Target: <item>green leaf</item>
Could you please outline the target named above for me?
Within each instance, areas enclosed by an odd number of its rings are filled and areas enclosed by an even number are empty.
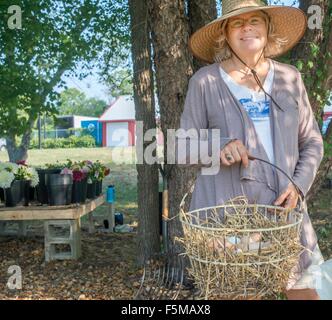
[[[312,61],[308,61],[307,64],[308,68],[311,69],[314,67],[314,62]]]
[[[296,66],[299,71],[302,71],[303,67],[303,61],[302,60],[298,60],[296,63]]]

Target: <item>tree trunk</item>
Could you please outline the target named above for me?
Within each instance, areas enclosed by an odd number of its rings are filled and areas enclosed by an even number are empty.
[[[161,126],[165,141],[164,156],[167,160],[167,129],[179,129],[180,119],[183,110],[184,104],[189,78],[193,72],[192,58],[188,50],[189,25],[185,12],[185,0],[149,0],[149,13],[151,24],[152,37],[154,48],[154,59],[159,106],[160,106]],[[179,211],[179,204],[181,199],[188,189],[188,185],[192,183],[195,177],[195,170],[184,168],[170,164],[166,164],[165,168],[165,172],[168,177],[169,199],[169,213],[170,217],[176,216]],[[170,240],[173,240],[175,236],[179,235],[181,228],[178,219],[173,219],[169,225],[169,234]],[[170,249],[174,249],[172,241],[170,244]]]
[[[312,108],[317,120],[320,122],[325,101],[322,103],[317,100],[313,93],[317,88],[317,83],[320,83],[319,74],[318,69],[325,65],[329,66],[327,70],[326,78],[322,85],[325,90],[331,89],[331,83],[332,61],[331,59],[324,58],[327,52],[331,52],[332,44],[332,34],[329,22],[332,3],[329,4],[329,0],[300,0],[300,7],[304,12],[308,11],[309,6],[314,5],[319,5],[322,9],[322,13],[323,29],[312,29],[308,28],[300,43],[292,50],[291,56],[293,61],[301,60],[305,62],[309,60],[313,61],[314,67],[310,68],[304,63],[304,69],[301,71],[305,80],[310,79],[311,85],[306,84],[306,87]],[[325,177],[329,171],[332,165],[332,159],[325,156],[318,171],[314,182],[306,198],[307,198],[308,202],[314,199],[318,194],[324,182]],[[318,45],[321,51],[317,57],[312,57],[310,46],[310,42]],[[324,136],[326,140],[328,135]]]
[[[199,0],[188,0],[188,12],[190,27],[190,34],[192,34],[200,28],[213,20],[217,18],[216,0],[207,0],[203,1]],[[207,64],[194,58],[194,72],[195,72],[200,68]]]
[[[191,19],[195,19],[190,27],[186,11],[186,1],[182,0],[149,0],[149,8],[151,23],[152,37],[154,48],[154,59],[156,74],[158,96],[161,118],[161,124],[165,139],[165,146],[164,155],[167,160],[167,129],[178,129],[180,124],[180,120],[184,105],[189,79],[192,76],[194,69],[192,56],[188,49],[188,41],[191,31],[206,23],[216,15],[215,10],[215,1],[208,0],[200,1],[196,0],[189,3],[189,12]],[[190,186],[194,183],[196,176],[196,169],[190,168],[183,168],[179,166],[168,164],[165,171],[169,176],[168,180],[169,194],[169,214],[171,218],[178,215],[180,203],[183,197],[189,190]],[[181,227],[178,219],[172,219],[169,225],[169,236],[171,241],[177,236],[181,235]],[[199,11],[198,4],[203,10],[208,12],[208,16]],[[169,243],[171,248],[174,243]],[[175,250],[180,249],[176,245]]]
[[[143,133],[150,129],[156,129],[155,111],[155,107],[153,91],[153,77],[151,63],[151,43],[149,37],[149,31],[146,2],[139,0],[130,0],[129,4],[131,19],[131,30],[133,66],[134,76],[133,82],[134,86],[134,95],[137,125],[143,121]],[[143,157],[143,162],[136,165],[138,176],[137,188],[138,192],[138,262],[141,266],[145,259],[160,251],[159,218],[158,168],[157,164],[150,165],[146,163]],[[147,147],[153,142],[143,143],[142,137],[138,131],[137,138],[137,150],[138,160],[140,159],[141,145],[143,145],[143,155]]]
[[[18,146],[16,142],[16,136],[12,135],[6,137],[6,147],[9,159],[10,162],[14,162],[15,163],[18,161],[27,160],[28,156],[28,151],[31,138],[32,129],[34,121],[30,121],[30,126],[29,128],[22,137],[20,145]]]

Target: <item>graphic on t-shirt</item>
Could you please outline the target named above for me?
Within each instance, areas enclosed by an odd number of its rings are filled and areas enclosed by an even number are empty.
[[[239,99],[240,102],[243,106],[252,120],[254,121],[261,120],[265,120],[269,117],[270,101],[268,100],[253,101],[253,99],[251,98],[243,98]]]

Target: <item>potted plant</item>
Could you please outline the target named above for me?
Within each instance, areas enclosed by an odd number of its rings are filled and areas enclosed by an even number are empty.
[[[37,170],[39,178],[39,183],[36,189],[37,193],[37,200],[42,204],[48,204],[48,194],[46,182],[46,175],[51,174],[60,174],[61,171],[66,165],[57,161],[56,163],[52,164],[46,164],[44,168],[38,168]]]
[[[98,173],[95,164],[90,161],[89,160],[88,167],[89,165],[89,170],[87,184],[87,198],[91,199],[95,199],[96,197],[97,187],[97,183]]]
[[[98,196],[102,193],[102,184],[104,177],[108,175],[110,172],[109,168],[108,168],[102,164],[98,161],[97,161],[93,163],[89,160],[88,165],[90,169],[88,176],[88,195],[87,197],[92,199],[97,197]]]
[[[46,184],[47,188],[48,200],[48,204],[51,206],[64,205],[68,205],[71,203],[72,195],[73,176],[68,168],[64,168],[60,173],[48,173],[45,177]]]
[[[37,171],[33,168],[28,166],[25,162],[26,161],[21,161],[16,164],[18,164],[18,168],[16,173],[15,174],[15,178],[16,180],[21,182],[21,190],[22,194],[21,196],[24,202],[24,205],[28,207],[30,200],[33,200],[34,191],[35,187],[39,184],[39,177]]]
[[[30,201],[34,200],[34,195],[36,186],[39,184],[39,176],[37,172],[34,168],[28,166],[25,161],[19,161],[18,163],[17,161],[18,169],[15,175],[15,179],[21,181],[22,187],[21,185],[22,195],[23,201],[25,206],[28,206]]]
[[[10,163],[0,163],[0,186],[3,190],[3,194],[5,203],[5,206],[12,207],[16,206],[19,201],[21,201],[21,196],[22,194],[21,189],[21,185],[20,181],[16,181],[15,178],[15,174],[17,171],[18,167],[16,164]]]
[[[66,168],[65,171],[69,172],[70,171],[72,175],[73,179],[72,198],[72,203],[85,203],[87,196],[87,179],[89,171],[89,167],[84,164],[86,163],[82,162],[78,162],[72,163],[72,161],[68,162],[68,166],[70,169]]]
[[[101,195],[102,193],[102,189],[103,179],[110,174],[110,169],[107,167],[101,164],[100,163],[100,168],[98,177],[97,192],[97,196]]]
[[[6,163],[0,163],[0,186],[4,191],[4,195],[5,205],[9,207],[16,206],[24,197],[26,206],[29,202],[29,198],[28,194],[30,186],[34,187],[39,183],[38,175],[34,168],[29,167],[25,164],[17,164],[8,162]]]

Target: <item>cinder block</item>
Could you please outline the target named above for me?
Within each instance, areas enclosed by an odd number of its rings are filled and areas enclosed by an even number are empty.
[[[7,236],[13,236],[26,237],[27,235],[27,221],[8,221],[12,223],[18,224],[18,228],[16,232],[16,230],[8,230],[8,222],[6,221],[0,221],[0,235]]]
[[[45,260],[48,261],[55,260],[74,259],[78,259],[81,254],[81,240],[80,219],[76,220],[50,220],[46,221],[44,225],[45,229]],[[70,251],[61,251],[57,252],[56,247],[64,244],[70,247]],[[66,234],[62,235],[56,234],[55,229],[60,227],[66,228]]]

